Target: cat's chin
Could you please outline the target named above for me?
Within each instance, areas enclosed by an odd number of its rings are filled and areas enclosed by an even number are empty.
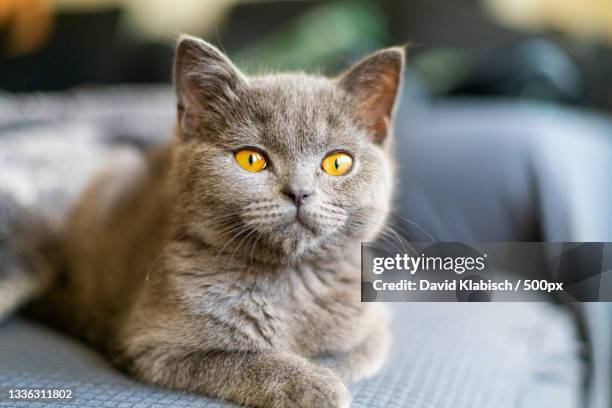
[[[329,237],[333,234],[332,230],[326,229],[300,221],[293,221],[278,230],[276,239],[280,246],[279,248],[286,259],[287,263],[295,263],[308,256],[308,258],[322,256],[322,246],[329,241]]]
[[[317,249],[322,238],[322,234],[312,226],[298,220],[293,220],[281,225],[277,225],[262,232],[262,239],[254,253],[254,258],[270,262],[279,263],[294,263],[298,261],[305,255]]]
[[[280,229],[278,238],[281,240],[281,244],[285,252],[289,254],[296,253],[302,253],[317,237],[317,231],[312,227],[300,221],[293,221]]]

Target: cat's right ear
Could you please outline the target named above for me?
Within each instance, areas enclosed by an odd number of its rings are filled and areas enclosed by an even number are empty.
[[[223,119],[227,113],[228,108],[239,99],[247,81],[243,74],[238,70],[224,54],[212,45],[198,38],[186,35],[182,35],[177,42],[173,74],[173,79],[177,100],[177,115],[179,124],[183,133],[188,135],[200,133],[204,130],[214,128],[214,124]]]

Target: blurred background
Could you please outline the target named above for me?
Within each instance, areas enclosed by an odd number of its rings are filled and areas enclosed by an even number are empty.
[[[458,0],[309,1],[162,0],[0,0],[0,89],[13,92],[67,89],[82,84],[96,84],[169,82],[173,42],[177,33],[184,32],[203,37],[224,49],[248,72],[293,68],[333,72],[358,56],[381,46],[406,43],[410,45],[409,69],[431,96],[505,96],[583,106],[612,112],[612,3],[606,0]]]

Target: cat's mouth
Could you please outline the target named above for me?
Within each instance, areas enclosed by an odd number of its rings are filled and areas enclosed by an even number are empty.
[[[304,219],[303,214],[301,217],[300,213],[299,208],[296,212],[294,217],[292,221],[293,224],[298,224],[310,230],[312,230],[312,228]]]
[[[303,215],[300,215],[299,211],[296,211],[296,213],[292,220],[288,224],[289,229],[293,232],[297,232],[302,231],[307,232],[313,235],[317,234],[316,228],[307,221]]]

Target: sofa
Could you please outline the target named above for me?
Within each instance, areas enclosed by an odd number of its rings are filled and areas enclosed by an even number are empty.
[[[612,123],[605,116],[553,106],[523,103],[513,100],[431,100],[409,81],[397,119],[396,139],[399,175],[392,225],[409,240],[423,240],[426,234],[439,241],[612,241],[612,183],[605,183],[606,174],[612,174]],[[548,302],[502,303],[392,303],[393,352],[380,374],[350,386],[354,407],[501,408],[509,407],[610,408],[611,339],[609,307],[606,303],[562,304],[551,298]],[[24,95],[0,94],[0,286],[11,259],[10,235],[24,214],[33,214],[60,225],[85,184],[111,156],[127,150],[139,150],[170,137],[175,116],[173,94],[168,86],[116,86],[101,88],[80,88],[69,92]],[[173,391],[139,383],[114,368],[96,351],[40,322],[31,321],[15,313],[0,324],[0,406],[159,407],[217,407],[233,405],[203,396]],[[49,403],[8,400],[7,389],[50,388],[74,390],[73,400],[54,400]]]

